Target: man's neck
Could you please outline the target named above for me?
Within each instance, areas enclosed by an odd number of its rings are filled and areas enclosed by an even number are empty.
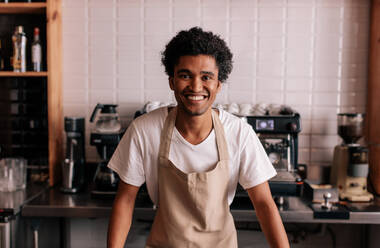
[[[197,116],[193,116],[180,109],[178,109],[176,121],[175,125],[180,134],[190,143],[194,145],[200,144],[204,140],[206,139],[212,130],[213,127],[212,122],[212,114],[211,109],[201,115]]]

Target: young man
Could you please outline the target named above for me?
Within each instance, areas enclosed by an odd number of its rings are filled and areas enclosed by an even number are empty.
[[[117,172],[121,178],[110,221],[108,237],[108,247],[123,247],[130,228],[135,199],[140,186],[146,182],[148,192],[152,200],[158,207],[146,247],[223,247],[228,248],[237,247],[237,237],[233,219],[228,207],[233,199],[238,181],[246,189],[254,206],[262,228],[271,247],[289,247],[288,240],[279,214],[270,192],[267,181],[276,174],[251,126],[240,119],[222,110],[212,110],[212,104],[232,69],[232,54],[223,40],[210,32],[205,32],[199,28],[193,28],[187,31],[181,31],[167,44],[162,56],[162,62],[169,77],[169,85],[175,96],[178,105],[173,108],[160,108],[142,116],[133,121],[120,143],[109,164],[110,168]]]

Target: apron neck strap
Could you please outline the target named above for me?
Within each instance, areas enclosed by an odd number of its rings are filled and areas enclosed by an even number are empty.
[[[160,142],[159,153],[159,158],[169,158],[170,146],[173,132],[176,120],[177,111],[177,107],[174,107],[169,113],[169,107],[168,110],[168,115],[164,123],[163,129],[161,132]]]
[[[161,133],[161,136],[159,152],[159,158],[169,158],[170,146],[173,132],[175,125],[177,113],[177,106],[169,112],[168,108],[168,115],[164,123],[163,129]],[[212,110],[212,117],[213,127],[215,131],[216,141],[219,158],[219,160],[228,160],[229,158],[227,144],[225,137],[224,129],[221,122],[218,117],[214,110]]]
[[[217,147],[218,148],[219,160],[228,160],[229,158],[229,156],[227,144],[225,137],[224,129],[218,115],[217,115],[215,110],[212,109],[212,117],[213,125],[215,132]]]

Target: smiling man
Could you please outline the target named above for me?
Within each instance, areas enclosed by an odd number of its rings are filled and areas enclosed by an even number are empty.
[[[179,59],[178,64],[174,66],[174,75],[169,78],[170,87],[174,92],[178,105],[178,109],[191,116],[202,116],[205,112],[210,111],[213,103],[217,94],[221,89],[221,83],[218,78],[218,68],[214,58],[209,55],[198,55],[196,56],[183,56]]]
[[[238,182],[246,189],[254,206],[263,231],[271,247],[289,247],[288,240],[280,216],[271,196],[267,180],[273,177],[276,173],[252,128],[245,122],[221,109],[217,110],[212,108],[215,99],[232,69],[232,54],[224,41],[218,36],[198,28],[179,32],[167,45],[162,55],[162,62],[168,76],[170,88],[174,93],[178,106],[171,108],[165,107],[153,111],[138,118],[132,122],[109,163],[109,167],[118,173],[121,179],[114,203],[108,234],[108,247],[123,247],[131,225],[135,198],[140,186],[145,182],[150,198],[158,207],[146,247],[215,247],[230,248],[237,247],[237,234],[229,207],[233,200]]]

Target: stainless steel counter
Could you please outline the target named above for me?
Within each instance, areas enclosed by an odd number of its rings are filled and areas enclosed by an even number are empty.
[[[0,211],[3,212],[7,212],[7,214],[12,215],[19,213],[22,206],[40,195],[40,194],[45,193],[48,188],[48,184],[28,184],[25,190],[19,190],[12,192],[0,192]]]
[[[64,194],[60,192],[58,188],[50,188],[36,198],[26,204],[22,209],[22,216],[39,217],[55,217],[78,218],[92,218],[109,217],[111,213],[113,199],[93,199],[89,191],[82,192],[78,194]],[[348,203],[347,206],[350,210],[350,219],[316,219],[308,201],[299,197],[286,197],[284,206],[279,208],[280,214],[284,222],[301,223],[351,223],[374,224],[380,224],[380,198],[376,198],[372,203]],[[256,215],[248,199],[247,200],[235,199],[231,207],[232,214],[237,221],[257,221]],[[152,204],[147,196],[143,194],[139,194],[136,201],[134,217],[147,220],[152,220],[155,212]]]

